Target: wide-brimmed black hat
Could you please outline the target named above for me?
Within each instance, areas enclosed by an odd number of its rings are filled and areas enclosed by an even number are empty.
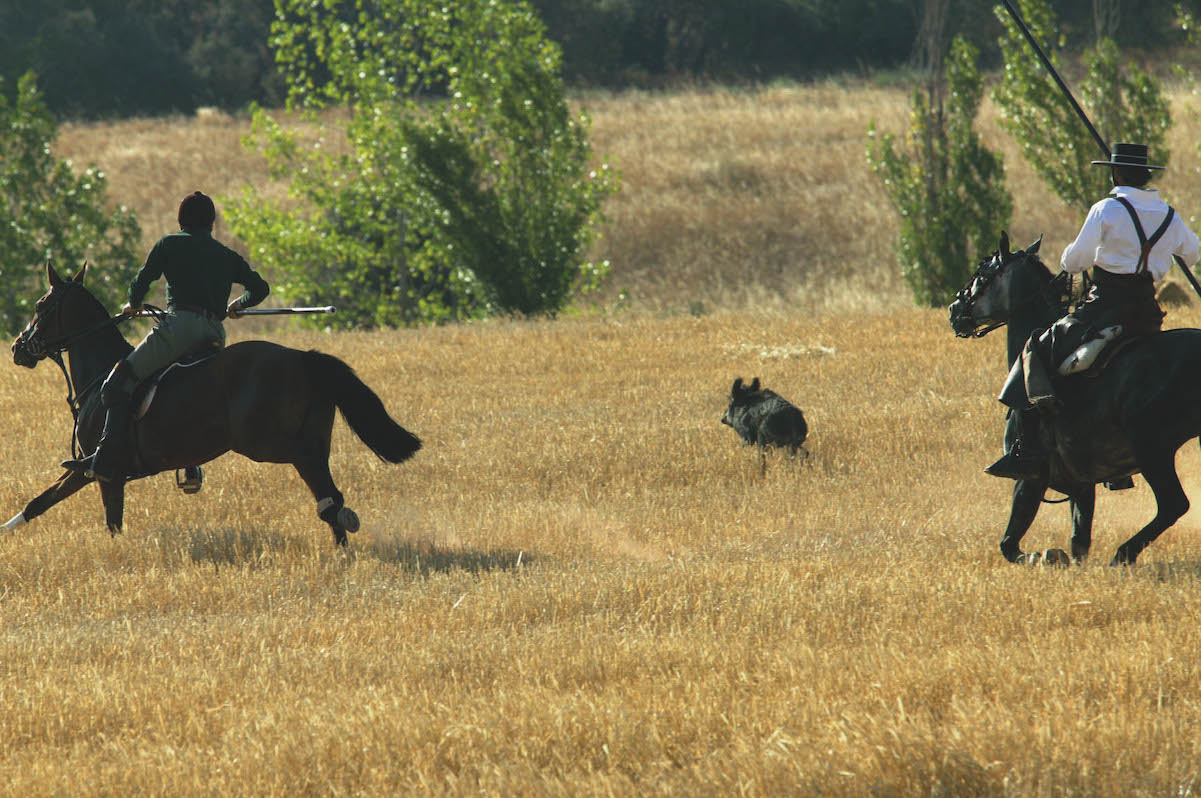
[[[1120,143],[1114,142],[1112,146],[1111,157],[1109,161],[1092,161],[1092,165],[1121,166],[1132,166],[1158,170],[1162,170],[1167,167],[1148,164],[1148,147],[1142,144],[1126,143]]]

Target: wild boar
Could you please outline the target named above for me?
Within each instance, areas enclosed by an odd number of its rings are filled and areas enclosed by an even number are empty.
[[[787,447],[792,458],[802,451],[808,457],[808,452],[803,445],[808,435],[808,426],[800,409],[771,390],[761,388],[757,376],[749,386],[744,386],[741,378],[735,379],[730,395],[728,408],[721,421],[735,430],[746,444],[755,444],[759,451],[762,473],[766,472],[766,446]]]

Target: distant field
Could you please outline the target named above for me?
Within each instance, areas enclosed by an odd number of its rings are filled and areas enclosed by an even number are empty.
[[[130,486],[124,536],[111,540],[91,487],[0,542],[1,793],[19,795],[450,795],[1193,796],[1201,783],[1201,524],[1194,510],[1125,570],[1106,566],[1114,550],[1155,512],[1148,489],[1099,495],[1093,560],[1069,571],[1010,566],[997,552],[1012,485],[980,471],[999,454],[1004,339],[955,340],[943,310],[913,309],[891,266],[892,213],[863,164],[863,132],[871,115],[899,132],[906,112],[901,92],[823,87],[591,98],[598,148],[621,166],[626,183],[598,249],[616,265],[604,312],[558,321],[504,321],[416,330],[324,334],[266,322],[228,324],[232,341],[251,334],[344,357],[426,447],[403,467],[379,463],[339,420],[334,437],[333,475],[364,523],[347,552],[336,552],[304,486],[291,470],[228,456],[211,464],[203,493],[184,497],[166,474]],[[179,194],[196,187],[221,195],[266,177],[236,143],[244,121],[213,117],[66,127],[56,149],[106,169],[114,196],[138,209],[149,240],[171,226]],[[0,522],[58,476],[71,439],[61,375],[51,364],[0,368]],[[812,431],[807,464],[769,456],[767,473],[719,420],[732,380],[756,377],[804,409]],[[1057,252],[1079,222],[1045,195],[1012,153],[1019,243],[1046,232],[1045,252]],[[1191,145],[1181,132],[1165,188],[1186,214],[1201,206]],[[1029,550],[1067,546],[1067,509],[1047,505],[1025,540]],[[1186,490],[1201,500],[1201,451],[1192,443],[1177,457]],[[1168,326],[1201,326],[1201,308],[1173,310]],[[620,287],[629,290],[631,311],[613,310]]]
[[[605,208],[609,218],[593,256],[613,262],[613,278],[596,300],[603,310],[620,305],[657,312],[682,312],[697,307],[811,312],[825,308],[893,309],[909,305],[909,294],[897,275],[894,261],[895,214],[865,162],[866,130],[874,118],[881,129],[901,134],[907,126],[908,96],[904,90],[833,84],[782,86],[753,91],[705,90],[669,94],[643,93],[587,96],[579,103],[594,116],[594,150],[620,168],[625,188]],[[270,186],[263,161],[239,144],[248,121],[221,115],[64,126],[54,149],[62,156],[101,165],[110,178],[110,197],[139,211],[147,246],[173,226],[178,197],[197,187],[215,195],[232,195],[251,183],[270,196],[282,196],[282,186]],[[996,109],[985,102],[979,126],[987,143],[1003,153],[1017,207],[1012,237],[1023,244],[1045,234],[1048,250],[1058,252],[1074,234],[1080,219],[1056,200],[1023,162],[1013,142],[996,128]],[[1171,91],[1175,126],[1171,139],[1172,168],[1160,182],[1168,198],[1189,215],[1201,210],[1198,149],[1190,131],[1197,128],[1200,104],[1188,91]]]

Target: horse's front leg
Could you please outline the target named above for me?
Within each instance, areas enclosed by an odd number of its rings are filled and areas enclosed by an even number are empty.
[[[1036,516],[1048,484],[1043,481],[1028,481],[1020,480],[1015,482],[1010,518],[1000,544],[1001,553],[1009,561],[1015,563],[1025,563],[1028,559],[1019,546],[1021,540],[1032,524]]]
[[[58,480],[27,504],[23,511],[19,513],[1,527],[4,531],[11,531],[31,521],[45,512],[51,507],[69,497],[78,491],[92,480],[81,472],[68,469]]]
[[[1071,493],[1071,511],[1073,530],[1071,541],[1071,558],[1078,564],[1082,564],[1088,555],[1091,544],[1092,525],[1094,516],[1096,492],[1095,484],[1081,487]]]

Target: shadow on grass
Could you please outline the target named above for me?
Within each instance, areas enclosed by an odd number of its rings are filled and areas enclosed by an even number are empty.
[[[257,567],[264,561],[295,547],[296,543],[279,534],[257,530],[235,529],[228,528],[216,530],[195,530],[190,532],[188,542],[190,559],[196,563],[208,563],[218,566],[243,567]]]
[[[361,557],[367,557],[398,566],[407,571],[425,576],[435,573],[447,573],[460,570],[476,574],[494,571],[507,571],[516,570],[531,564],[535,558],[527,552],[508,550],[487,551],[446,549],[424,543],[394,540],[390,541],[374,541],[353,549]]]
[[[397,540],[367,540],[358,545],[352,536],[350,549],[338,550],[328,538],[322,541],[333,556],[343,556],[351,560],[370,559],[397,566],[406,571],[424,576],[455,571],[465,571],[473,574],[517,570],[532,563],[536,559],[527,552],[508,550],[463,550],[439,547],[428,542]],[[263,530],[226,528],[214,530],[193,530],[188,535],[187,554],[192,562],[220,567],[262,567],[288,551],[311,548],[311,542],[301,541]]]
[[[1159,582],[1201,581],[1201,561],[1191,560],[1175,560],[1171,561],[1148,563],[1144,566],[1138,565],[1134,566],[1134,573],[1142,572],[1145,576]]]

